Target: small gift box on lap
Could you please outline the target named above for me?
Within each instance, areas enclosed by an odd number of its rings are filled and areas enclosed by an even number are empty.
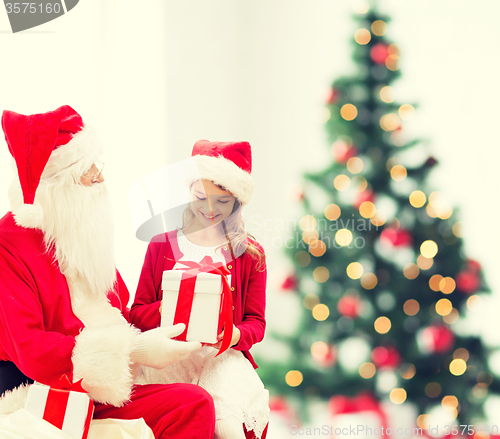
[[[226,276],[230,271],[220,263],[214,263],[208,256],[202,263],[188,262],[181,261],[180,263],[186,266],[186,270],[164,270],[162,282],[163,297],[161,326],[168,326],[179,323],[186,323],[186,329],[176,340],[197,341],[205,343],[218,343],[217,336],[225,327],[223,343],[219,353],[223,353],[229,346],[232,335],[232,297]]]
[[[25,410],[57,427],[73,439],[85,439],[87,438],[94,409],[94,404],[79,382],[75,383],[71,383],[65,375],[58,383],[50,387],[42,384],[36,383],[30,386],[25,406]]]

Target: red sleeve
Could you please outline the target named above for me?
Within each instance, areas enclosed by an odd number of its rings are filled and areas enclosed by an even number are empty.
[[[247,291],[243,293],[246,295],[244,310],[244,315],[241,323],[236,325],[241,333],[240,340],[237,345],[233,346],[234,350],[247,351],[251,348],[253,344],[260,342],[264,336],[266,324],[265,317],[266,293],[267,269],[265,264],[257,270],[257,258],[252,257],[252,262]]]
[[[142,269],[135,297],[130,313],[130,322],[143,331],[152,329],[160,326],[161,316],[159,310],[161,302],[159,298],[160,290],[160,286],[161,278],[157,283],[155,280],[155,270],[158,260],[159,243],[149,243]]]
[[[26,376],[45,384],[50,384],[56,381],[65,373],[72,381],[73,373],[72,354],[75,344],[75,338],[58,332],[46,331],[44,324],[44,316],[35,281],[28,267],[20,260],[4,248],[0,248],[0,264],[2,271],[0,278],[0,339],[2,348],[8,356]]]
[[[130,323],[130,309],[128,305],[130,299],[130,295],[127,287],[123,279],[117,269],[116,274],[116,285],[115,290],[117,293],[120,300],[120,309],[125,319]]]

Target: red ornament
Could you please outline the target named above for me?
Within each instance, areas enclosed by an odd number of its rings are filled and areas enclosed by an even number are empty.
[[[391,346],[386,347],[380,346],[372,350],[372,359],[374,363],[377,368],[396,369],[399,365],[401,361],[401,357],[397,349]]]
[[[327,96],[326,103],[329,105],[336,103],[341,97],[341,94],[339,90],[333,87],[329,90],[329,92]]]
[[[339,312],[342,316],[349,317],[354,319],[359,317],[360,311],[362,306],[362,302],[358,296],[349,295],[345,295],[338,300],[337,307]]]
[[[413,244],[413,239],[411,234],[407,231],[403,229],[397,229],[389,227],[384,229],[381,234],[380,239],[383,244],[387,246],[398,247],[411,247]]]
[[[444,353],[449,351],[453,347],[455,340],[455,336],[451,330],[445,325],[433,325],[422,330],[419,334],[420,341],[424,350],[430,353]]]
[[[334,158],[336,162],[340,164],[344,164],[351,158],[356,156],[358,152],[355,147],[341,140],[337,140],[339,141],[334,142],[332,146],[332,153]]]
[[[375,198],[375,195],[372,190],[368,189],[366,189],[358,194],[354,203],[354,207],[358,210],[359,208],[363,202],[374,202]]]
[[[373,61],[374,62],[378,64],[384,64],[389,54],[388,46],[387,45],[382,43],[377,43],[379,44],[374,45],[371,50],[370,52],[370,56]]]
[[[298,284],[298,280],[296,275],[292,274],[294,275],[290,275],[285,278],[281,285],[281,289],[284,290],[295,290]]]
[[[460,291],[466,294],[471,294],[475,292],[479,289],[481,282],[479,276],[476,272],[468,271],[462,271],[457,274],[455,278],[457,287]]]
[[[481,265],[477,261],[470,259],[468,260],[467,261],[467,271],[469,271],[479,274],[481,270]]]

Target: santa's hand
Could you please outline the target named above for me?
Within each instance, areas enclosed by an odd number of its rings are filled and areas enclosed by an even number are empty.
[[[131,355],[132,362],[159,369],[186,358],[190,353],[200,348],[202,343],[196,342],[188,342],[173,340],[170,338],[181,334],[185,328],[185,324],[176,324],[178,325],[167,327],[161,327],[150,330],[137,335]]]

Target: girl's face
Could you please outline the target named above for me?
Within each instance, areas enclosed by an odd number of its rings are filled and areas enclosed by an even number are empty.
[[[229,217],[233,209],[235,198],[230,192],[222,189],[209,180],[198,180],[191,186],[191,208],[195,217],[203,227],[209,227],[216,224]]]

